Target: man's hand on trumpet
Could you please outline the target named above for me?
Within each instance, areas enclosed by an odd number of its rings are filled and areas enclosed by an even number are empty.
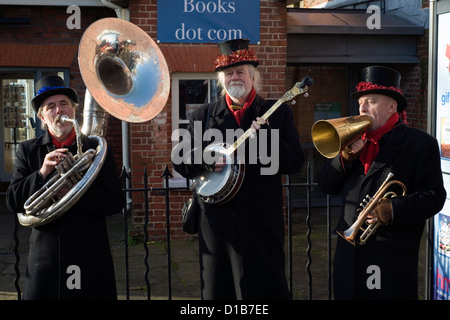
[[[367,215],[367,223],[371,224],[374,223],[380,222],[381,225],[387,225],[391,223],[393,216],[393,211],[391,201],[387,198],[381,198],[378,203],[378,205],[374,208],[372,212]]]

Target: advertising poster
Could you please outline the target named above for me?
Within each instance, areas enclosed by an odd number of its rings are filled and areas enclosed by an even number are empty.
[[[434,281],[433,300],[450,300],[450,294],[449,290],[450,280],[449,274],[450,262],[450,216],[440,213],[435,216],[435,248]]]
[[[450,193],[450,35],[448,31],[450,28],[450,13],[446,13],[438,15],[437,40],[437,56],[436,113],[436,137],[440,145],[441,161],[444,182],[447,192],[447,200],[441,212],[434,216],[434,265],[433,300],[450,300],[450,203],[449,199]]]

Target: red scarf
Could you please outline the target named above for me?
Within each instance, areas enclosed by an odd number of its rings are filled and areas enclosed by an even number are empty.
[[[62,148],[65,146],[71,146],[74,140],[75,140],[76,134],[75,130],[73,129],[69,135],[67,139],[61,142],[58,141],[52,136],[50,132],[49,132],[52,139],[52,141],[56,148]]]
[[[360,156],[360,160],[364,167],[364,173],[367,174],[372,163],[376,157],[379,151],[379,141],[384,134],[388,132],[394,128],[399,119],[399,113],[394,113],[384,125],[380,128],[376,130],[367,132],[362,135],[361,139],[369,141]]]
[[[234,110],[230,107],[234,104],[233,103],[232,99],[230,98],[228,94],[226,94],[226,102],[230,110],[234,116],[239,126],[242,119],[246,109],[252,104],[256,96],[256,92],[254,88],[252,86],[252,89],[248,96],[246,101],[241,109],[238,110]]]

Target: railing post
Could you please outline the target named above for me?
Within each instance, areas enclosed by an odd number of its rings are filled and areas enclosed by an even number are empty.
[[[147,300],[151,300],[151,296],[150,283],[148,279],[149,269],[148,258],[149,254],[148,245],[148,223],[149,217],[148,192],[149,191],[148,186],[148,178],[147,169],[145,166],[144,171],[144,211],[145,209],[144,225],[143,229],[144,233],[144,245],[145,253],[144,258],[145,270],[144,279],[146,284],[147,292]]]
[[[292,243],[292,222],[290,194],[291,188],[290,179],[289,175],[285,175],[286,189],[286,215],[288,231],[288,244],[287,242],[288,250],[288,263],[289,283],[289,287],[290,291],[291,299],[293,298],[293,261],[292,257],[293,255],[292,250],[293,252]]]
[[[308,259],[306,267],[308,276],[308,300],[312,300],[312,276],[310,268],[312,263],[311,250],[312,245],[310,235],[311,237],[311,227],[310,223],[311,213],[311,175],[310,164],[308,161],[307,166],[307,216],[306,220],[307,228],[307,232],[306,236],[308,245],[306,251]]]
[[[126,300],[129,300],[130,296],[129,283],[129,254],[128,249],[129,245],[128,240],[128,212],[129,207],[128,198],[129,191],[127,190],[127,186],[130,182],[130,175],[125,166],[123,166],[120,178],[123,182],[123,188],[125,195],[126,200],[126,204],[122,211],[123,216],[124,230],[124,239],[125,261],[125,270]],[[131,199],[131,194],[130,197]]]
[[[331,300],[332,294],[332,255],[331,228],[331,205],[330,196],[328,193],[326,199],[327,203],[327,244],[328,266],[328,300]]]
[[[171,272],[171,258],[170,235],[170,213],[169,194],[170,190],[169,185],[169,178],[173,177],[169,170],[167,164],[166,166],[163,173],[160,178],[164,178],[165,180],[165,191],[166,213],[166,229],[167,255],[168,259],[167,264],[168,262],[168,299],[170,300],[172,299]]]

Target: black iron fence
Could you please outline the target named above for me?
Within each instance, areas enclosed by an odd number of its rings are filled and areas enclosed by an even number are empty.
[[[306,167],[306,181],[301,183],[292,182],[289,176],[284,176],[286,235],[286,248],[287,268],[286,272],[292,297],[296,299],[332,299],[332,257],[334,242],[332,227],[338,215],[331,212],[340,209],[336,206],[331,205],[330,196],[322,195],[322,203],[318,205],[313,197],[317,192],[317,183],[313,182],[312,172],[309,162]],[[149,230],[150,206],[152,197],[164,197],[166,226],[165,249],[167,253],[167,286],[168,290],[167,299],[172,300],[172,271],[171,228],[173,224],[173,212],[171,212],[171,196],[176,192],[189,190],[187,181],[186,186],[175,188],[170,186],[171,176],[167,166],[160,178],[164,180],[164,187],[156,188],[148,186],[148,177],[146,168],[144,171],[142,188],[123,188],[128,195],[140,192],[144,197],[144,208],[142,229],[144,254],[143,260],[144,270],[142,275],[145,283],[146,299],[152,299],[151,288],[149,277],[150,269],[149,256],[151,248],[149,246]],[[419,265],[419,270],[425,270],[419,273],[419,296],[429,299],[430,275],[430,264],[433,260],[430,256],[430,244],[433,240],[424,235]],[[129,277],[130,273],[129,256],[129,209],[123,211],[123,235],[124,265],[125,299],[130,300],[130,288]],[[16,218],[13,235],[16,245],[10,255],[14,254],[16,260],[14,268],[16,275],[15,286],[19,301],[21,297],[19,281],[21,275],[19,266],[20,256],[24,252],[19,252],[18,225]],[[125,174],[124,187],[130,182],[130,177]],[[300,190],[301,190],[302,203],[299,209],[298,200]],[[420,292],[424,292],[423,296]]]
[[[326,229],[322,231],[323,236],[315,239],[321,240],[322,256],[326,261],[320,272],[321,286],[324,286],[322,275],[326,274],[326,298],[322,292],[321,299],[331,299],[331,289],[332,283],[331,272],[332,236],[331,227],[331,208],[329,196],[325,196],[325,207],[313,207],[312,200],[313,188],[317,188],[317,183],[312,182],[312,171],[308,162],[306,170],[306,183],[293,183],[288,175],[284,176],[285,203],[286,237],[287,276],[291,293],[294,299],[294,283],[297,275],[306,272],[306,299],[313,300],[313,279],[312,268],[314,262],[312,252],[314,246],[312,238],[314,228],[311,222],[314,210],[325,216]],[[142,229],[145,254],[144,259],[145,271],[143,276],[146,290],[146,296],[149,300],[151,296],[151,288],[148,276],[150,271],[148,258],[149,254],[148,242],[149,238],[148,227],[150,210],[149,199],[152,195],[165,196],[166,235],[167,261],[168,300],[172,300],[172,267],[171,236],[171,193],[178,191],[189,191],[189,181],[186,181],[186,187],[170,187],[171,173],[167,166],[161,176],[164,181],[164,187],[158,188],[148,186],[148,179],[147,170],[144,169],[143,188],[124,188],[128,195],[140,191],[144,196],[144,217]],[[296,218],[298,224],[305,224],[298,230],[293,230],[294,223],[293,212],[297,209],[292,206],[293,190],[299,188],[304,190],[306,200],[301,210],[303,214]],[[129,231],[127,219],[127,213],[124,213],[125,265],[126,299],[128,300],[130,296],[128,251],[128,235]],[[295,243],[303,240],[307,243],[304,253],[295,248]],[[304,271],[300,271],[303,266],[295,265],[295,260],[300,260],[303,264]],[[304,255],[305,259],[295,259],[295,254]],[[304,222],[298,220],[304,217]],[[293,270],[301,268],[297,272]]]

